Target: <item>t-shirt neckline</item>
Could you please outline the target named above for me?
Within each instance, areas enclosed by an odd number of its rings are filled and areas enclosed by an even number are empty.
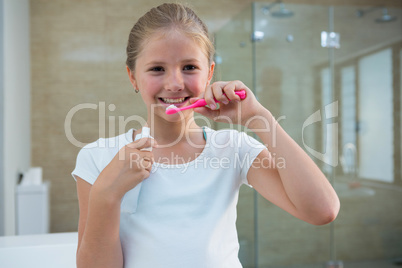
[[[154,167],[171,168],[180,168],[187,167],[193,165],[203,159],[208,152],[210,147],[210,131],[214,131],[208,127],[204,126],[202,127],[203,131],[203,134],[206,139],[206,142],[204,147],[201,153],[192,160],[191,161],[178,164],[167,164],[159,162],[154,162],[153,165]],[[133,128],[128,131],[126,135],[130,137],[128,141],[133,142],[133,134],[136,129]]]

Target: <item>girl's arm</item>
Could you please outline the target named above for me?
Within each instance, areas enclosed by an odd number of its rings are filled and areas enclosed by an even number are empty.
[[[340,205],[338,197],[333,188],[325,176],[312,160],[302,149],[279,125],[269,111],[262,107],[262,109],[259,115],[269,122],[270,130],[263,128],[267,126],[263,121],[258,119],[251,121],[247,127],[258,135],[262,142],[267,145],[269,151],[265,150],[256,158],[247,175],[248,182],[265,198],[288,212],[298,218],[315,225],[321,225],[329,223],[335,219],[339,211]]]
[[[92,186],[81,178],[77,176],[77,190],[79,202],[80,213],[78,230],[77,267],[80,268],[119,268],[123,267],[123,257],[121,243],[119,235],[120,227],[120,210],[121,200],[126,192],[133,188],[150,175],[152,164],[154,161],[152,152],[146,151],[141,151],[141,149],[158,146],[152,138],[144,138],[127,145],[120,150],[113,159],[102,171],[95,182]]]
[[[297,217],[307,222],[317,225],[325,224],[334,220],[339,211],[340,205],[339,200],[333,188],[321,171],[312,160],[302,149],[280,126],[269,111],[258,102],[251,90],[240,81],[218,81],[207,87],[203,96],[211,108],[215,103],[214,98],[223,103],[219,109],[215,110],[204,107],[193,109],[197,112],[218,122],[230,122],[245,126],[257,134],[268,149],[261,152],[250,167],[247,177],[248,181],[263,197]],[[246,90],[247,96],[243,101],[233,92],[237,90]]]
[[[120,210],[120,200],[113,200],[113,198],[104,198],[99,190],[77,176],[77,189],[80,213],[78,231],[77,266],[77,268],[104,267],[123,267],[123,258],[119,234]]]

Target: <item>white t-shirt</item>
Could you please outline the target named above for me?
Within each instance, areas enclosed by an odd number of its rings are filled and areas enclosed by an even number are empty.
[[[235,268],[242,267],[238,258],[239,245],[236,228],[236,207],[240,185],[247,184],[247,173],[255,158],[266,147],[245,133],[234,130],[223,130],[217,131],[204,127],[206,135],[206,144],[201,154],[191,162],[170,164],[161,162],[153,164],[151,175],[123,197],[121,208],[120,227],[120,238],[122,244],[125,268],[179,268],[183,267],[202,268]],[[78,154],[76,167],[72,174],[78,176],[92,185],[100,173],[108,164],[122,147],[132,142],[133,128],[126,133],[113,138],[101,139],[84,147]]]

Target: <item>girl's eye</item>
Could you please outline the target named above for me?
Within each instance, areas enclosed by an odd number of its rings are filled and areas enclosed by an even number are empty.
[[[163,67],[157,66],[158,67],[154,67],[149,70],[152,71],[159,72],[164,70]]]
[[[187,71],[188,70],[195,70],[196,68],[196,66],[192,65],[186,65],[186,67],[185,65],[183,69]]]

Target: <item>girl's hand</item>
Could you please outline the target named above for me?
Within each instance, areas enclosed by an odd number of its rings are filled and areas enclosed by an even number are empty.
[[[212,119],[217,122],[246,125],[250,118],[261,113],[265,108],[259,103],[252,92],[243,82],[237,80],[226,82],[222,81],[216,82],[211,85],[207,86],[203,97],[206,101],[209,107],[203,107],[195,108],[194,111]],[[246,98],[242,100],[234,92],[240,90],[246,90]],[[220,102],[219,105],[219,109],[216,108],[218,104],[215,103],[214,98]],[[195,102],[198,98],[194,98],[190,100],[191,103]]]
[[[151,138],[142,138],[123,147],[120,150],[108,165],[103,170],[94,184],[94,187],[106,195],[110,195],[111,197],[121,199],[127,191],[131,190],[145,179],[149,177],[154,159],[153,152],[140,150],[149,147],[157,147],[157,144],[155,140]]]

